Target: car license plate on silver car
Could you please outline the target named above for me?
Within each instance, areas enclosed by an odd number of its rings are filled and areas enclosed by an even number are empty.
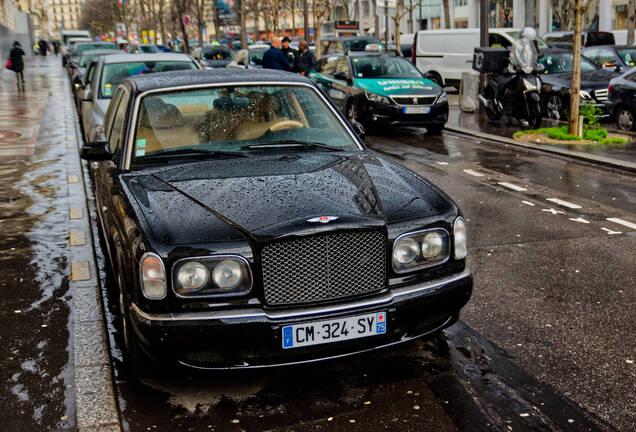
[[[430,112],[430,107],[424,106],[412,106],[408,107],[404,107],[402,111],[406,114],[429,114]]]
[[[378,313],[367,314],[350,317],[337,318],[321,321],[286,326],[282,328],[282,346],[284,349],[301,347],[335,342],[361,338],[378,335],[386,333],[386,312],[376,312]]]

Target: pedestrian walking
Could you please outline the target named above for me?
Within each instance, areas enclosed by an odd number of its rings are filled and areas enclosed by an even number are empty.
[[[308,76],[310,70],[314,68],[316,64],[316,59],[314,54],[309,50],[309,46],[307,41],[303,40],[299,42],[299,51],[296,57],[294,70],[304,76]]]
[[[280,38],[277,37],[272,40],[271,46],[263,55],[263,68],[268,69],[291,71],[292,69],[292,65],[288,59],[289,57],[282,52],[281,47],[282,42]]]
[[[9,54],[9,60],[7,66],[8,68],[16,73],[17,83],[18,88],[24,90],[24,77],[23,72],[24,66],[23,57],[25,53],[22,48],[20,43],[15,40]]]
[[[281,51],[286,55],[287,55],[291,64],[294,65],[298,52],[290,46],[291,40],[290,38],[286,36],[282,40],[282,46]]]
[[[39,48],[41,57],[42,56],[46,56],[47,54],[48,49],[48,45],[46,41],[42,40],[39,43]]]
[[[60,50],[60,42],[58,41],[54,41],[53,44],[54,54],[55,52],[56,57],[58,57]]]

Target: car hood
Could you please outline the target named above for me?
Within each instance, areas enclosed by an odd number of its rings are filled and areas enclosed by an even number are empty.
[[[424,179],[400,166],[368,152],[338,153],[309,152],[300,154],[272,154],[265,156],[206,161],[179,165],[129,177],[134,184],[131,188],[137,200],[141,204],[153,232],[171,242],[204,242],[234,239],[240,234],[258,240],[289,235],[306,235],[318,230],[369,227],[383,227],[387,224],[418,219],[442,218],[457,213],[457,209],[450,199]],[[337,220],[329,224],[313,223],[307,220],[322,216],[336,216]]]
[[[434,83],[427,79],[354,79],[355,86],[367,91],[384,96],[417,95],[437,95],[441,93],[441,89]]]
[[[618,73],[613,71],[609,71],[601,69],[590,71],[581,71],[581,89],[590,88],[600,88],[607,87],[610,80],[621,75]],[[549,74],[542,75],[541,78],[544,83],[565,88],[570,88],[572,76],[571,72],[563,72],[565,73]]]

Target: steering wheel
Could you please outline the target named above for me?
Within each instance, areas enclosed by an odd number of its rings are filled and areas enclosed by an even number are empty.
[[[269,131],[273,132],[290,129],[297,128],[303,128],[304,126],[301,122],[290,120],[280,120],[268,128]]]

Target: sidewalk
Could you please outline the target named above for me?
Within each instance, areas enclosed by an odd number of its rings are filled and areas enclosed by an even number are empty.
[[[451,103],[448,122],[446,126],[447,130],[470,135],[475,137],[559,155],[573,158],[591,163],[598,164],[614,168],[636,172],[636,134],[629,134],[631,139],[624,147],[612,146],[606,146],[601,149],[594,146],[575,144],[563,145],[541,144],[535,144],[517,141],[512,138],[513,134],[520,129],[509,127],[505,125],[499,126],[490,123],[485,115],[478,112],[474,113],[466,113],[459,110],[456,97],[451,99]],[[550,127],[560,125],[555,121],[544,119],[542,127]],[[610,125],[602,125],[606,128]],[[612,132],[611,128],[607,128]]]

